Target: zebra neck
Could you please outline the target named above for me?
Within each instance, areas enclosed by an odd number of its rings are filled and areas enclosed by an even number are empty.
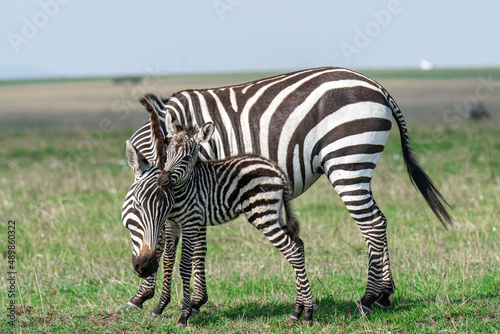
[[[172,188],[176,203],[184,202],[188,199],[194,201],[210,202],[215,198],[220,191],[220,186],[217,181],[219,172],[221,170],[225,167],[216,161],[198,161],[190,174],[182,183],[176,183]]]
[[[208,183],[212,183],[207,175],[210,175],[209,168],[210,170],[209,163],[198,161],[194,166],[189,176],[182,181],[177,182],[171,186],[176,200],[180,196],[186,196],[186,194],[196,193],[203,187],[205,189]]]

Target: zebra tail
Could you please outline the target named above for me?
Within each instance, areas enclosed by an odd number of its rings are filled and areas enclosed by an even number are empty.
[[[385,92],[388,101],[391,105],[392,112],[399,129],[402,146],[403,156],[407,170],[413,185],[417,188],[424,198],[433,212],[447,230],[447,222],[451,227],[452,223],[452,219],[449,213],[447,212],[446,207],[452,208],[451,207],[444,198],[430,178],[423,170],[416,159],[411,147],[406,125],[406,123],[398,106],[389,94]]]
[[[300,229],[300,225],[299,221],[294,213],[294,211],[291,202],[292,196],[288,181],[286,177],[287,176],[283,176],[283,182],[285,186],[284,189],[284,193],[283,197],[284,201],[284,206],[286,218],[286,223],[289,234],[294,241],[300,240],[299,237]]]

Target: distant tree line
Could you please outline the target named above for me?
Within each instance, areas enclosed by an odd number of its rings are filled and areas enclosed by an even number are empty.
[[[112,79],[113,83],[116,84],[121,84],[130,83],[136,85],[134,84],[139,84],[142,82],[143,78],[144,77],[136,76],[131,76],[127,77],[116,77]]]

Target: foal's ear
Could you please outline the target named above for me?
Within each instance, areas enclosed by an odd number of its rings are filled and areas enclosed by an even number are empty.
[[[128,139],[125,144],[125,153],[128,164],[131,166],[137,176],[142,176],[143,172],[147,170],[150,166],[148,161],[141,152],[137,150]]]
[[[214,131],[214,124],[211,122],[207,122],[198,132],[194,137],[195,141],[200,144],[200,143],[204,143],[208,141],[211,138]]]

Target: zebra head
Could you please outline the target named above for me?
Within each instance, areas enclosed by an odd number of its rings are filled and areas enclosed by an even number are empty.
[[[158,177],[160,173],[159,169],[153,164],[147,162],[143,155],[127,140],[125,149],[127,160],[129,164],[135,171],[135,180],[127,194],[122,209],[122,220],[125,227],[130,230],[133,246],[132,261],[134,273],[141,277],[147,277],[156,272],[158,268],[158,254],[163,253],[161,247],[166,217],[173,203],[173,198],[170,190],[162,188],[158,186]]]
[[[167,125],[167,129],[169,133],[174,134],[170,141],[165,153],[166,158],[166,162],[160,176],[158,182],[163,185],[181,185],[186,181],[193,169],[198,159],[201,144],[207,142],[211,137],[214,131],[214,124],[208,121],[202,128],[197,131],[193,130],[184,131],[178,127],[176,128],[166,121]]]
[[[151,275],[157,271],[159,264],[159,259],[163,251],[162,246],[165,235],[164,230],[166,218],[173,204],[173,196],[170,190],[159,186],[158,181],[160,170],[157,166],[163,166],[165,157],[163,149],[164,140],[157,114],[154,109],[157,102],[152,96],[146,95],[141,101],[151,115],[151,136],[150,141],[155,153],[154,163],[148,161],[140,151],[135,148],[131,142],[127,140],[125,147],[125,153],[128,163],[135,172],[135,180],[127,194],[122,210],[122,219],[124,226],[130,230],[133,246],[132,261],[134,273],[143,278]]]

